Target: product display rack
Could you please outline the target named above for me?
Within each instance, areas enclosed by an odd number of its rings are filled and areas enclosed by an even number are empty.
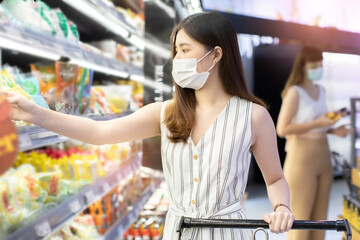
[[[158,187],[160,183],[158,183],[154,185],[156,186],[148,186],[141,197],[139,199],[137,203],[132,206],[131,207],[127,213],[120,219],[108,230],[104,236],[104,240],[108,240],[119,239],[122,237],[125,232],[137,218],[142,210],[143,210],[144,206],[146,203],[150,198],[154,192],[154,190]]]
[[[23,57],[34,56],[41,59],[66,62],[94,70],[94,72],[123,79],[130,79],[143,82],[143,69],[132,64],[109,58],[89,50],[80,42],[54,37],[49,34],[39,32],[19,24],[0,20],[0,66],[4,62],[2,58],[6,57],[10,53],[21,62]],[[22,239],[45,239],[58,230],[98,200],[138,171],[142,160],[142,152],[130,157],[119,169],[96,181],[84,187],[61,203],[54,204],[38,213],[36,219],[24,221],[19,228],[7,236],[3,240]],[[102,0],[87,0],[71,1],[66,0],[52,1],[43,1],[50,6],[59,7],[65,14],[70,11],[74,14],[67,15],[71,21],[78,17],[86,20],[83,25],[92,26],[96,25],[103,28],[102,32],[92,31],[92,35],[101,34],[107,32],[104,36],[109,36],[119,42],[134,46],[140,51],[144,51],[145,43],[143,30],[138,29],[127,22],[124,16],[111,5]],[[19,139],[19,151],[26,151],[54,144],[68,141],[70,139],[35,125],[17,127]],[[127,229],[137,218],[146,203],[160,183],[151,183],[132,206],[128,206],[126,213],[105,233],[104,239],[112,239],[122,236]],[[127,115],[132,112],[126,112],[119,115],[86,116],[95,120],[109,120]],[[83,8],[78,6],[84,3]],[[98,17],[94,17],[92,12]],[[1,53],[5,51],[6,55]]]
[[[349,219],[351,228],[352,229],[353,239],[359,239],[360,233],[360,227],[359,223],[360,213],[359,208],[360,210],[360,167],[359,163],[360,157],[360,98],[350,98],[351,108],[351,126],[353,130],[351,138],[351,174],[350,195],[344,196],[343,203],[343,214],[345,218]]]
[[[82,49],[78,43],[35,32],[12,23],[1,23],[0,28],[0,48],[16,51],[21,53],[39,56],[50,60],[59,61],[68,61],[77,65],[90,68],[98,72],[123,78],[128,78],[133,75],[137,76],[142,74],[142,69],[132,65],[113,59],[108,58],[98,54]]]
[[[96,181],[95,183],[85,187],[79,191],[79,193],[71,197],[48,211],[42,215],[36,220],[17,230],[5,238],[5,240],[9,240],[16,239],[21,240],[44,239],[52,233],[62,227],[63,225],[83,211],[94,202],[106,194],[112,189],[118,185],[128,177],[133,175],[141,165],[141,154],[130,157],[132,158],[124,164],[117,170],[103,178]],[[131,223],[136,220],[137,217],[147,200],[152,194],[155,189],[149,185],[147,189],[143,194],[143,195],[138,202],[119,222],[116,234],[123,233],[127,228],[118,227],[120,226],[127,226],[126,223]]]
[[[353,130],[352,137],[352,146],[351,153],[352,161],[352,165],[355,169],[357,166],[357,158],[360,158],[360,98],[351,98],[351,126],[354,131]]]

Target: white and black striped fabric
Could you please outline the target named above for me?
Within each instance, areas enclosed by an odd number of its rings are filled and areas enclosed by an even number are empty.
[[[214,122],[209,128],[196,146],[194,144],[190,136],[187,143],[171,143],[167,137],[170,133],[163,121],[165,109],[170,101],[163,102],[161,113],[161,148],[163,169],[171,200],[170,208],[167,214],[164,233],[164,240],[170,240],[177,239],[176,229],[180,216],[203,218],[240,219],[246,218],[241,208],[242,199],[246,186],[251,156],[250,148],[252,143],[251,134],[251,122],[252,102],[233,96]],[[243,240],[251,239],[251,231],[235,229],[214,229],[201,228],[197,229],[186,229],[181,239],[204,240]]]

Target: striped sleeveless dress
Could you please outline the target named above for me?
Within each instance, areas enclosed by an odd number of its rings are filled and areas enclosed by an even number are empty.
[[[178,239],[176,228],[181,216],[197,218],[232,219],[242,219],[246,218],[241,205],[247,181],[251,156],[250,148],[252,140],[251,133],[251,121],[252,103],[234,95],[203,136],[196,147],[190,136],[187,142],[171,143],[167,137],[170,133],[163,121],[165,108],[171,101],[164,102],[161,111],[161,149],[163,170],[170,196],[170,204],[165,223],[164,240],[171,240]],[[251,230],[230,229],[192,228],[184,231],[181,239],[202,240],[246,240],[251,239]]]

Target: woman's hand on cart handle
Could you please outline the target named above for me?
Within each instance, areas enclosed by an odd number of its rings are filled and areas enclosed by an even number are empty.
[[[272,212],[265,215],[264,214],[263,220],[269,224],[269,228],[271,232],[276,233],[281,233],[289,231],[291,228],[295,219],[295,218],[293,214],[290,210],[290,209],[282,205],[276,208],[276,212]]]

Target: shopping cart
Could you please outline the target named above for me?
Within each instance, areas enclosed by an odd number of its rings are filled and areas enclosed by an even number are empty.
[[[209,219],[193,218],[181,217],[176,231],[179,233],[179,240],[180,240],[183,232],[183,228],[231,228],[252,229],[256,229],[253,234],[253,239],[255,240],[255,234],[260,230],[264,231],[268,240],[268,235],[265,229],[269,229],[269,224],[262,220],[240,219]],[[333,230],[345,232],[346,239],[351,240],[352,236],[351,229],[348,220],[344,219],[345,220],[327,221],[323,220],[319,221],[304,221],[296,220],[293,224],[292,229],[301,230]]]

